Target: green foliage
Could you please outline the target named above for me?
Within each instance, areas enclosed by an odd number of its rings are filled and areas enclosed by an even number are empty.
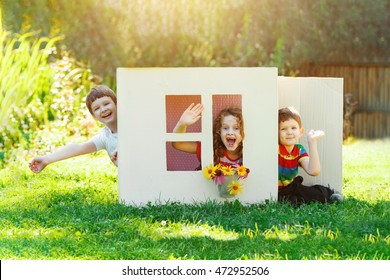
[[[45,91],[50,90],[47,87],[53,79],[48,62],[48,58],[52,51],[53,45],[58,38],[49,39],[47,38],[41,38],[37,40],[30,40],[34,33],[28,33],[11,38],[10,33],[0,28],[0,43],[1,47],[0,56],[1,65],[0,70],[0,124],[3,126],[7,124],[11,109],[15,106],[25,106],[31,101],[33,97],[39,93],[44,95]]]
[[[219,203],[212,201],[190,205],[173,202],[146,205],[142,207],[128,206],[118,203],[117,170],[104,153],[70,159],[52,165],[39,174],[33,174],[28,168],[24,157],[0,170],[0,250],[0,259],[101,259],[108,260],[131,259],[135,260],[152,259],[208,259],[273,260],[286,259],[299,260],[303,259],[318,260],[389,260],[390,252],[390,192],[387,155],[390,151],[390,140],[374,141],[357,141],[344,147],[344,202],[329,205],[313,204],[298,207],[270,202],[262,204],[244,205],[238,202],[230,203]]]
[[[91,70],[78,62],[64,50],[56,60],[52,55],[56,52],[55,43],[61,38],[57,37],[53,38],[39,37],[31,32],[20,35],[15,35],[0,28],[0,120],[0,162],[7,160],[14,154],[13,149],[31,147],[42,150],[42,142],[48,147],[62,142],[55,141],[49,144],[45,141],[38,140],[44,135],[39,131],[44,127],[49,128],[54,132],[62,131],[58,135],[63,135],[62,139],[68,135],[79,135],[88,136],[94,128],[94,123],[90,118],[85,105],[84,98],[94,83],[100,82],[99,78],[92,74]]]
[[[50,85],[54,79],[53,74],[48,63],[48,57],[52,53],[54,43],[59,38],[47,39],[49,38],[32,39],[34,34],[28,33],[21,35],[12,35],[8,32],[2,29],[0,24],[0,59],[1,63],[0,68],[0,151],[2,155],[2,161],[6,156],[3,150],[8,150],[22,143],[28,142],[30,137],[31,129],[35,129],[38,123],[44,119],[42,115],[42,110],[39,109],[42,102],[38,104],[32,100],[37,99],[41,101],[40,97],[44,97],[50,90]],[[33,110],[25,111],[28,106],[34,107]]]
[[[388,51],[390,42],[390,36],[387,30],[390,24],[388,14],[389,4],[387,0],[372,1],[368,6],[367,0],[347,0],[343,1],[329,0],[308,1],[304,0],[287,1],[283,0],[229,0],[219,1],[199,0],[191,1],[153,0],[135,1],[131,0],[109,1],[84,0],[71,3],[66,0],[3,0],[5,25],[15,31],[40,30],[46,35],[65,34],[64,43],[75,51],[77,58],[89,62],[96,73],[114,78],[116,67],[191,66],[278,66],[281,75],[295,75],[297,67],[304,63],[365,63],[370,62],[389,63]]]

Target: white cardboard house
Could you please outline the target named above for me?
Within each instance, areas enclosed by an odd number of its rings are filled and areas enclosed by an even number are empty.
[[[203,168],[213,162],[213,151],[212,130],[213,118],[221,108],[232,105],[241,106],[243,114],[245,134],[243,156],[244,163],[251,171],[244,185],[244,192],[237,198],[243,203],[258,203],[268,199],[277,199],[278,108],[292,106],[300,111],[303,125],[307,131],[312,128],[325,130],[326,135],[319,140],[319,151],[322,167],[321,175],[316,178],[305,177],[305,183],[319,182],[341,191],[342,177],[342,164],[341,159],[342,137],[343,81],[339,78],[297,78],[277,77],[277,68],[118,68],[117,75],[119,149],[118,177],[120,201],[129,204],[162,203],[176,201],[184,203],[200,202],[210,200],[222,201],[213,182],[205,179],[202,170],[194,170],[199,163],[195,156],[171,149],[171,141],[197,141],[201,143],[201,167]],[[192,103],[203,103],[204,107],[201,120],[185,133],[171,133],[182,112]],[[306,145],[304,136],[301,143]]]

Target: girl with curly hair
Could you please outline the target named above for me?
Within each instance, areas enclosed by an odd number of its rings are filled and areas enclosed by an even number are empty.
[[[214,162],[214,164],[221,164],[230,166],[237,165],[242,165],[243,142],[244,136],[244,123],[241,109],[236,107],[229,107],[222,110],[217,116],[214,121],[213,130]],[[177,124],[173,130],[174,133],[184,133],[187,131],[187,127],[195,123],[200,119],[203,108],[203,104],[196,104],[192,103],[183,113]],[[201,147],[199,142],[172,142],[172,146],[176,149],[184,152],[196,154],[200,162]]]

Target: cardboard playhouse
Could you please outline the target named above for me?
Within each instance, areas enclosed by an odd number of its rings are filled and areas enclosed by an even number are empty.
[[[318,147],[321,163],[321,174],[315,178],[302,174],[306,184],[320,183],[341,191],[342,183],[342,134],[343,112],[343,80],[339,78],[304,78],[278,77],[276,68],[261,67],[257,68],[236,68],[118,68],[117,73],[119,152],[118,177],[120,201],[126,204],[142,205],[148,203],[163,203],[177,201],[183,203],[203,202],[210,200],[223,201],[212,181],[205,178],[201,170],[213,162],[213,119],[218,112],[225,107],[233,105],[242,109],[245,133],[243,155],[243,162],[250,170],[250,174],[245,180],[242,193],[236,198],[243,203],[260,203],[266,200],[277,200],[278,154],[278,109],[282,107],[293,106],[300,112],[304,130],[316,129],[325,130],[325,136],[318,141]],[[173,129],[183,112],[192,103],[202,103],[204,107],[201,120],[188,128],[187,133],[172,133]],[[201,152],[200,162],[195,155],[178,151],[172,148],[173,141],[189,141],[200,142]],[[301,139],[301,143],[307,147],[305,134]]]

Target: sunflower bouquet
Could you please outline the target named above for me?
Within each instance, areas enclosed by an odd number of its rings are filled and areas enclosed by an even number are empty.
[[[203,173],[206,179],[213,180],[218,187],[219,192],[221,197],[230,198],[228,197],[233,197],[243,192],[243,184],[239,182],[247,177],[250,171],[249,169],[243,165],[228,166],[220,164],[214,165],[211,164],[203,169]]]

